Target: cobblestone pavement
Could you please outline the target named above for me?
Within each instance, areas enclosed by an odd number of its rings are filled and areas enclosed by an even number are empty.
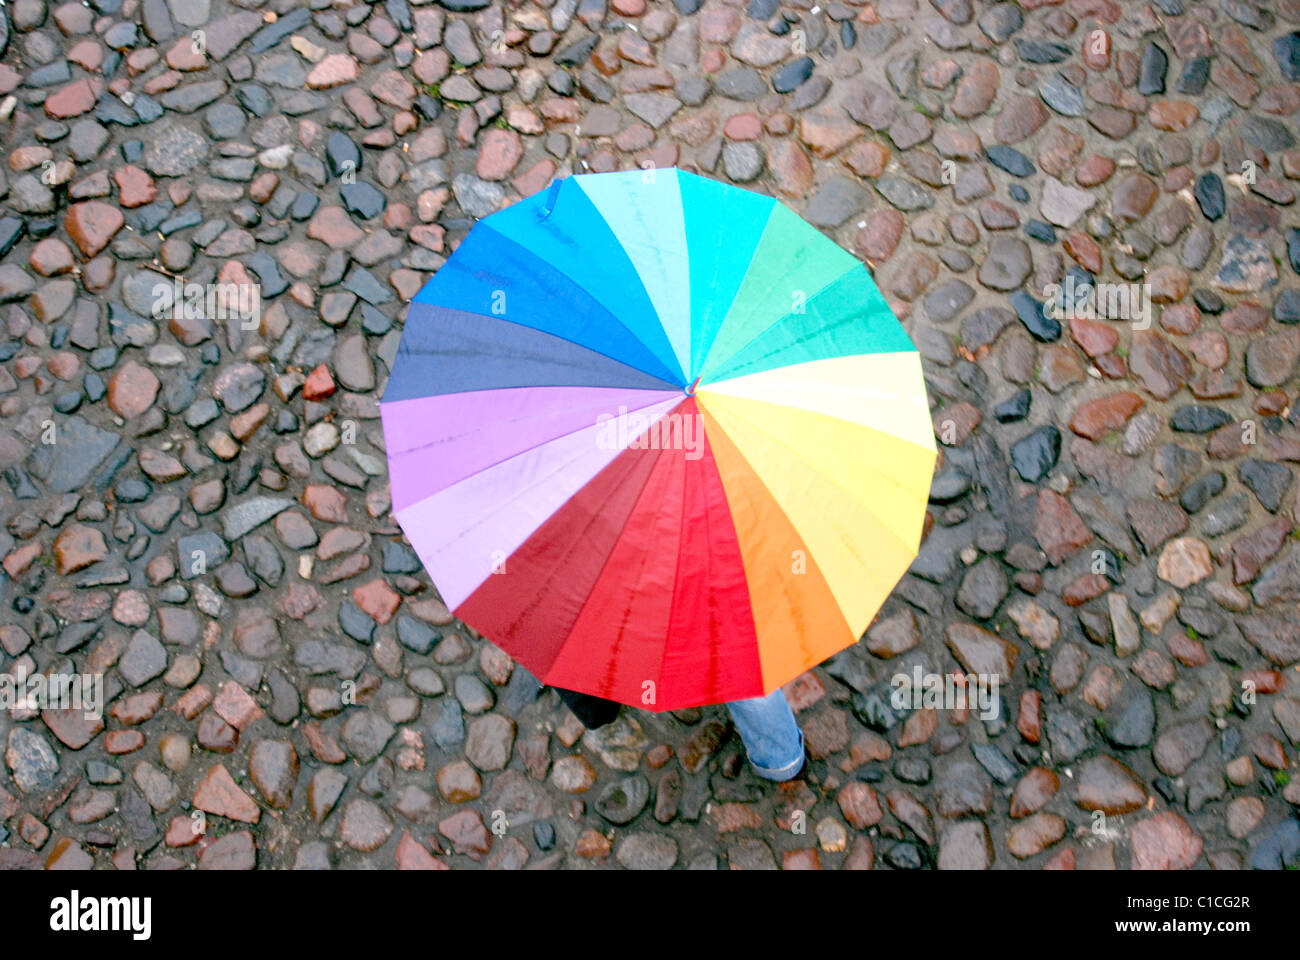
[[[21,708],[0,711],[0,867],[586,868],[1275,868],[1300,864],[1300,627],[1293,463],[1300,461],[1296,371],[1299,354],[1300,1],[882,0],[878,2],[570,0],[337,2],[186,0],[9,1],[0,74],[7,167],[0,176],[0,444],[0,669],[105,675],[105,716]],[[629,710],[615,726],[586,734],[555,696],[449,615],[392,520],[377,404],[400,337],[404,306],[477,219],[567,173],[674,164],[775,195],[865,260],[924,355],[941,454],[922,553],[862,643],[790,685],[813,759],[807,777],[778,788],[753,777],[722,707],[659,715]],[[1000,674],[998,716],[891,706],[889,678],[915,669]],[[1047,285],[1093,281],[1147,284],[1150,314],[1128,321],[1045,310]],[[260,283],[261,311],[250,323],[221,310],[156,313],[157,283]]]

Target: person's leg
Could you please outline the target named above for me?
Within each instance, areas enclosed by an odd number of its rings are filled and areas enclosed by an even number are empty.
[[[766,697],[734,701],[726,704],[744,744],[749,760],[760,777],[779,782],[789,780],[800,774],[804,760],[804,738],[792,711],[780,688]]]
[[[587,729],[596,729],[615,721],[620,711],[622,704],[578,692],[556,687],[557,692],[562,700]]]

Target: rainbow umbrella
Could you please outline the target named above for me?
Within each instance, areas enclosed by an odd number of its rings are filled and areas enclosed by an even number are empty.
[[[858,639],[917,552],[936,453],[919,356],[862,264],[774,199],[673,169],[573,176],[478,222],[446,263],[414,298],[381,406],[395,516],[446,603],[458,618],[504,649],[546,683],[660,711],[765,695]]]

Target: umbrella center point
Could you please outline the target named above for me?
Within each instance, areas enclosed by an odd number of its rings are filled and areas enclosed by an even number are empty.
[[[694,397],[696,389],[702,378],[698,376],[691,384],[684,388],[684,395]]]

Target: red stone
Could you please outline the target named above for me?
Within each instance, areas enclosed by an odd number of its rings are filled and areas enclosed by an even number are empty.
[[[107,401],[110,408],[125,420],[132,420],[142,415],[152,406],[160,388],[160,380],[150,371],[133,360],[120,367],[108,384]]]
[[[309,238],[321,241],[336,250],[349,248],[360,242],[366,234],[354,223],[341,206],[323,206],[308,223],[307,234]]]
[[[1083,159],[1075,170],[1075,179],[1078,186],[1087,187],[1099,185],[1109,179],[1116,169],[1116,163],[1109,158],[1096,154],[1091,154]]]
[[[1138,394],[1126,391],[1122,391],[1083,403],[1076,410],[1069,425],[1074,432],[1091,440],[1097,441],[1107,433],[1123,426],[1145,402]]]
[[[342,493],[332,486],[322,485],[308,485],[302,494],[302,501],[316,519],[336,523],[343,523],[348,520],[346,500]]]
[[[85,568],[105,558],[108,553],[107,547],[103,534],[97,529],[80,524],[73,524],[62,531],[54,542],[54,552],[56,567],[60,575],[65,575]]]
[[[1189,869],[1199,860],[1203,847],[1203,841],[1177,813],[1167,811],[1135,824],[1130,828],[1130,838],[1133,854],[1132,868],[1140,870],[1152,870]]]
[[[1199,112],[1195,105],[1187,101],[1167,100],[1153,103],[1148,111],[1148,118],[1151,124],[1158,129],[1177,132],[1185,130],[1197,120]]]
[[[44,109],[48,116],[54,119],[67,119],[87,113],[94,107],[99,92],[96,85],[87,79],[81,79],[68,85],[46,99]]]
[[[1089,357],[1096,358],[1110,353],[1118,344],[1119,334],[1115,326],[1103,322],[1080,317],[1070,319],[1069,330],[1071,338]]]
[[[1066,252],[1088,271],[1095,275],[1100,272],[1102,264],[1100,248],[1094,239],[1081,231],[1072,231],[1063,238],[1063,245]]]
[[[302,391],[304,399],[311,401],[320,401],[326,399],[336,392],[336,384],[326,364],[322,363],[312,370],[303,384]]]
[[[224,765],[219,763],[212,767],[196,789],[193,799],[194,807],[211,814],[254,824],[260,820],[260,808],[236,783]]]
[[[723,131],[724,136],[733,141],[753,141],[759,139],[762,133],[762,123],[759,117],[752,113],[741,113],[733,116],[726,121]]]
[[[813,185],[814,173],[811,162],[806,152],[798,143],[792,140],[780,140],[769,149],[768,166],[773,175],[778,193],[789,198],[802,197]]]
[[[523,155],[524,150],[520,135],[514,130],[493,127],[484,136],[476,163],[476,173],[482,180],[499,181],[507,179],[513,172]]]
[[[388,624],[401,602],[401,597],[382,578],[377,578],[364,585],[356,587],[352,592],[353,599],[359,607],[380,624]]]
[[[1082,575],[1067,585],[1062,594],[1062,601],[1069,606],[1076,607],[1096,598],[1107,591],[1111,585],[1109,580],[1103,575],[1090,573]]]
[[[224,684],[212,704],[214,712],[238,730],[243,730],[262,715],[262,710],[240,684],[232,681]]]
[[[538,192],[550,184],[557,169],[556,163],[549,158],[543,158],[514,179],[512,184],[522,197],[530,196]],[[411,238],[417,242],[417,232],[423,229],[432,231],[433,227],[418,227],[413,229]],[[442,249],[441,228],[439,228],[438,238],[437,251]]]
[[[336,53],[324,57],[309,73],[306,82],[310,89],[327,89],[353,82],[359,78],[359,70],[356,60],[348,54]]]
[[[153,202],[157,198],[158,190],[151,176],[143,170],[132,165],[127,165],[114,172],[113,177],[118,186],[120,203],[123,207],[134,208]]]
[[[1086,34],[1083,40],[1083,58],[1086,66],[1095,71],[1101,72],[1106,70],[1110,65],[1111,40],[1107,32],[1098,28]]]
[[[1028,743],[1038,743],[1041,735],[1041,695],[1036,691],[1025,691],[1021,696],[1019,713],[1017,720],[1017,730]]]
[[[880,263],[890,259],[901,239],[905,223],[903,215],[898,211],[887,207],[866,218],[865,225],[856,234],[853,245],[855,253],[872,263]]]
[[[100,253],[124,224],[124,218],[120,210],[114,206],[100,201],[88,201],[71,205],[65,218],[65,229],[85,257],[89,259]]]
[[[1035,536],[1051,563],[1057,565],[1092,539],[1091,533],[1070,504],[1064,497],[1052,490],[1044,490],[1039,493],[1036,511]]]

